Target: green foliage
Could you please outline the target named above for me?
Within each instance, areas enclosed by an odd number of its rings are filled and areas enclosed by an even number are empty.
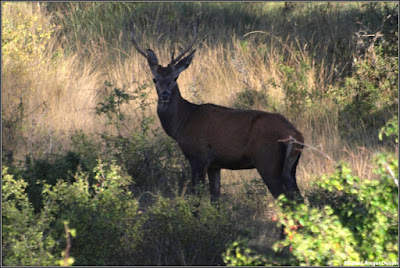
[[[395,143],[398,144],[398,116],[396,116],[388,122],[386,124],[380,131],[379,134],[379,140],[383,141],[383,135],[387,136],[385,137],[395,136]]]
[[[152,117],[147,115],[148,108],[150,104],[146,90],[150,85],[147,81],[143,84],[136,87],[133,92],[129,92],[124,88],[115,88],[111,82],[105,80],[106,90],[106,95],[102,98],[104,99],[99,101],[95,109],[97,115],[106,115],[107,119],[107,124],[114,125],[120,134],[121,130],[125,127],[124,122],[128,119],[123,111],[123,104],[128,104],[131,100],[135,101],[139,103],[138,109],[142,117],[141,118],[141,132],[144,134],[148,134],[150,127],[154,120]]]
[[[376,57],[368,58],[360,61],[355,64],[356,69],[352,76],[346,79],[345,82],[346,91],[353,97],[352,110],[360,112],[362,117],[369,113],[379,110],[394,103],[397,96],[398,76],[398,61],[397,57],[387,57],[381,47],[376,47]]]
[[[142,230],[144,239],[141,243],[141,251],[137,253],[140,256],[139,263],[147,265],[222,265],[221,254],[225,249],[225,243],[233,238],[235,232],[227,209],[223,208],[218,209],[207,201],[192,196],[188,198],[177,197],[173,199],[169,199],[161,197],[156,197],[156,201],[149,209],[147,213],[147,219],[143,226]]]
[[[55,185],[43,184],[43,208],[35,214],[26,192],[27,183],[22,180],[14,180],[12,175],[7,174],[7,168],[3,168],[3,265],[52,265],[56,264],[93,265],[127,265],[142,264],[187,265],[194,264],[201,265],[222,264],[221,254],[225,249],[225,243],[233,238],[236,233],[227,209],[222,207],[218,208],[207,201],[192,196],[188,198],[178,197],[171,199],[159,196],[150,204],[146,204],[146,211],[139,210],[139,204],[128,187],[132,187],[132,178],[126,175],[119,167],[112,164],[108,166],[100,162],[94,170],[96,184],[90,185],[88,181],[89,173],[77,172],[73,182],[58,180]]]
[[[26,191],[27,183],[21,179],[15,179],[12,175],[8,174],[8,168],[3,165],[2,172],[2,253],[3,265],[12,266],[22,266],[33,265],[37,266],[46,265],[54,265],[56,260],[55,253],[53,250],[56,244],[56,239],[50,235],[51,227],[51,223],[54,219],[49,210],[45,211],[39,215],[35,215],[33,206],[29,201]]]
[[[127,186],[131,184],[131,178],[123,173],[116,165],[105,166],[100,162],[95,169],[95,179],[97,183],[91,187],[88,182],[88,173],[77,173],[73,183],[60,180],[53,186],[47,184],[43,185],[42,197],[44,206],[42,210],[35,214],[26,194],[26,183],[21,180],[16,181],[3,168],[3,247],[4,265],[53,265],[60,262],[55,256],[64,250],[63,257],[67,256],[67,263],[71,264],[71,258],[65,252],[66,232],[71,234],[71,246],[70,253],[74,258],[76,265],[103,265],[128,264],[123,261],[130,256],[134,247],[139,245],[135,241],[141,237],[138,229],[142,221],[138,209],[138,203],[133,197]],[[65,221],[73,228],[66,228]]]
[[[235,241],[229,245],[226,251],[223,256],[224,263],[228,266],[263,266],[267,263],[267,259],[264,256],[258,255],[249,248],[247,242],[244,240],[240,241]]]
[[[137,229],[140,225],[140,218],[138,212],[138,203],[132,196],[128,188],[132,179],[128,176],[121,172],[120,168],[114,165],[106,166],[100,163],[94,170],[96,183],[91,188],[87,179],[87,174],[81,173],[75,177],[76,182],[72,184],[60,181],[53,187],[46,187],[43,192],[46,203],[54,204],[57,217],[56,228],[63,229],[61,223],[65,220],[69,220],[71,226],[75,228],[78,234],[72,241],[71,255],[75,257],[75,264],[80,265],[113,265],[122,263],[127,254],[126,247],[127,239],[135,240],[138,233],[136,233]]]
[[[286,238],[276,243],[272,248],[277,252],[290,251],[286,258],[279,259],[268,256],[256,256],[246,245],[232,244],[224,256],[225,263],[229,265],[289,265],[305,265],[309,266],[338,265],[344,265],[353,263],[378,262],[396,263],[398,255],[398,159],[396,155],[385,153],[379,153],[374,160],[374,171],[379,178],[373,179],[366,179],[353,175],[347,164],[340,164],[334,174],[323,176],[321,181],[317,181],[313,190],[307,194],[310,205],[290,202],[283,195],[278,199],[280,223],[285,226]],[[391,122],[387,126],[397,129],[397,123]]]
[[[118,120],[122,120],[124,119],[124,115],[121,111],[121,107],[123,103],[128,103],[131,98],[131,96],[123,90],[117,88],[113,88],[111,93],[105,99],[103,103],[101,100],[96,108],[96,113],[99,114],[103,113],[106,114],[107,118],[112,121],[114,115],[116,115],[116,119]],[[113,85],[106,81],[105,80],[105,85],[110,87]]]
[[[137,86],[131,93],[124,89],[115,88],[111,83],[106,81],[107,90],[109,94],[105,95],[104,99],[99,102],[96,108],[96,112],[100,115],[105,114],[108,120],[107,124],[114,125],[118,132],[117,135],[104,132],[99,135],[105,151],[103,155],[109,160],[116,160],[119,165],[123,167],[134,180],[135,186],[144,191],[149,191],[156,192],[160,190],[164,193],[170,195],[178,194],[178,191],[182,191],[188,172],[189,174],[188,166],[175,142],[171,139],[160,133],[164,130],[154,128],[154,117],[150,116],[148,110],[150,103],[147,97],[148,93],[146,91],[149,86],[148,82]],[[137,118],[127,118],[123,110],[123,104],[128,104],[131,100],[139,104],[135,111],[141,115],[140,128],[133,132],[127,130],[126,122]]]
[[[242,109],[249,109],[253,108],[257,105],[258,105],[264,108],[268,107],[268,99],[265,93],[250,89],[245,89],[236,95],[236,101],[234,105],[235,108]]]
[[[25,11],[23,7],[30,4],[28,3],[18,3],[19,12],[16,18],[12,18],[5,16],[4,12],[16,5],[12,3],[2,3],[2,52],[3,60],[9,67],[21,64],[18,68],[25,64],[25,68],[30,68],[24,72],[39,70],[43,63],[45,51],[47,47],[47,43],[54,31],[54,25],[49,28],[51,29],[45,29],[38,21],[38,16]],[[17,71],[16,69],[12,69],[12,71]]]
[[[351,170],[345,165],[341,165],[333,175],[323,177],[322,181],[316,183],[322,192],[309,198],[311,204],[316,203],[321,203],[321,196],[324,196],[325,204],[322,211],[302,205],[296,210],[296,214],[285,213],[286,217],[296,220],[305,227],[299,230],[288,231],[289,237],[281,245],[293,245],[293,253],[301,263],[312,265],[343,265],[345,261],[360,261],[364,260],[375,261],[396,261],[398,253],[397,231],[398,227],[398,189],[388,171],[380,168],[381,164],[376,159],[375,164],[379,179],[369,180],[352,175]],[[313,249],[314,253],[309,256],[299,256],[306,246],[321,242],[324,247]],[[289,220],[283,223],[293,227],[294,222]],[[312,218],[315,213],[320,220],[316,221]],[[306,238],[309,243],[299,240]],[[399,165],[397,160],[395,165]]]
[[[361,179],[351,174],[351,170],[344,164],[339,167],[334,174],[323,177],[322,181],[317,182],[317,188],[307,195],[311,205],[291,203],[282,196],[278,202],[282,208],[279,213],[280,223],[285,226],[286,238],[276,243],[272,248],[277,252],[287,251],[287,258],[278,258],[270,256],[263,256],[257,255],[244,245],[232,244],[224,256],[224,260],[227,265],[305,265],[309,266],[342,265],[353,262],[396,262],[398,254],[398,189],[390,172],[382,166],[381,160],[388,158],[383,157],[376,162],[376,172],[381,178],[373,180]],[[397,177],[397,170],[398,160],[393,165],[393,175]]]
[[[22,172],[24,180],[28,183],[27,190],[28,196],[34,207],[36,212],[41,209],[43,205],[42,200],[42,188],[44,183],[51,185],[55,185],[59,179],[68,182],[74,181],[74,175],[79,169],[83,171],[91,173],[90,178],[93,178],[93,174],[91,171],[95,165],[87,165],[88,159],[76,152],[69,151],[62,155],[56,155],[52,157],[31,160],[27,156],[25,169]]]
[[[397,56],[388,55],[381,45],[379,45],[363,59],[361,59],[355,63],[355,70],[351,77],[345,78],[344,85],[330,92],[334,100],[343,105],[339,115],[339,127],[343,136],[353,138],[358,136],[364,136],[365,132],[371,133],[375,136],[377,130],[389,119],[395,114],[398,108],[398,60]]]
[[[285,94],[285,102],[287,111],[295,115],[304,111],[305,109],[309,109],[311,106],[320,96],[317,91],[312,88],[312,85],[309,84],[308,73],[311,68],[310,63],[303,61],[296,67],[292,67],[285,63],[283,57],[282,57],[280,65],[280,70],[282,74],[283,79],[282,84]]]

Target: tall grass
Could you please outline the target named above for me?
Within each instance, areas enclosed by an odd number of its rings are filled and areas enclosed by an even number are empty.
[[[193,63],[179,78],[179,84],[183,97],[194,103],[213,103],[226,106],[234,106],[242,101],[240,93],[252,91],[258,92],[267,101],[252,104],[242,103],[247,108],[284,113],[304,135],[307,145],[299,164],[297,175],[299,187],[303,193],[311,188],[311,182],[319,179],[322,174],[333,171],[338,160],[346,159],[361,177],[374,177],[368,162],[375,150],[382,148],[376,137],[365,137],[365,144],[356,146],[342,138],[339,129],[339,112],[342,107],[328,93],[344,84],[343,79],[350,74],[357,47],[354,36],[361,28],[377,32],[386,13],[395,8],[395,3],[381,3],[376,5],[365,3],[131,3],[115,3],[98,2],[92,3],[2,3],[3,37],[6,26],[17,34],[37,34],[40,27],[51,34],[49,39],[31,45],[45,48],[36,52],[42,60],[39,64],[30,50],[23,50],[16,59],[3,52],[2,65],[3,71],[2,88],[3,152],[12,152],[15,160],[23,162],[25,156],[37,157],[62,152],[70,148],[70,136],[78,130],[91,136],[104,132],[115,132],[115,128],[95,112],[96,105],[107,93],[106,80],[114,86],[132,92],[139,86],[150,83],[151,77],[146,61],[131,45],[128,26],[129,18],[134,21],[141,48],[152,48],[163,65],[168,64],[172,50],[179,51],[192,37],[192,22],[198,17],[201,22],[196,54]],[[231,200],[232,205],[243,209],[236,210],[239,218],[251,218],[259,237],[268,236],[268,231],[261,232],[270,222],[256,219],[272,215],[268,204],[271,199],[265,187],[250,180],[260,176],[254,171],[223,171],[223,198]],[[121,107],[130,120],[126,124],[125,134],[133,133],[139,128],[142,115],[137,109],[141,103],[137,100]],[[145,114],[156,118],[156,92],[152,85],[145,88],[150,105]],[[289,97],[289,87],[301,88],[303,95]],[[27,22],[33,22],[23,31],[18,27]],[[343,101],[349,101],[354,96],[345,96]],[[160,128],[157,118],[154,128]],[[258,193],[257,197],[249,193]]]
[[[238,101],[237,95],[244,90],[254,90],[266,95],[268,102],[267,107],[259,106],[249,108],[278,111],[288,116],[305,135],[307,141],[338,160],[342,156],[341,149],[350,145],[343,143],[338,135],[337,126],[337,108],[328,96],[320,99],[318,104],[304,105],[302,113],[291,114],[285,89],[289,74],[285,67],[292,68],[291,80],[303,79],[302,85],[309,94],[317,92],[324,95],[338,78],[347,74],[337,67],[347,68],[355,49],[352,35],[361,27],[356,25],[358,20],[372,28],[379,28],[380,11],[394,6],[386,3],[378,6],[356,3],[253,3],[249,5],[213,3],[123,3],[119,4],[103,3],[54,3],[48,4],[8,3],[2,7],[3,17],[18,25],[25,22],[19,20],[36,18],[28,31],[34,31],[39,26],[54,31],[40,56],[45,59],[38,70],[21,73],[9,71],[11,64],[7,57],[3,58],[4,78],[2,83],[3,91],[3,118],[9,119],[18,106],[24,106],[24,129],[21,133],[25,144],[33,154],[33,144],[44,143],[41,149],[51,153],[51,142],[60,139],[59,145],[66,146],[65,137],[59,138],[63,134],[68,134],[78,129],[83,129],[87,132],[100,131],[104,126],[94,112],[94,108],[104,89],[104,81],[111,81],[115,86],[131,90],[137,86],[151,80],[146,62],[130,44],[127,22],[130,17],[135,21],[142,48],[151,47],[165,65],[169,60],[172,50],[183,46],[190,40],[192,23],[197,16],[201,19],[200,34],[195,60],[192,65],[178,80],[184,97],[196,103],[209,102],[229,106]],[[154,90],[149,89],[149,98],[154,101],[150,110],[154,112],[156,95]],[[36,62],[25,61],[21,56],[18,64],[30,66]],[[11,141],[5,140],[5,147],[14,147]],[[134,110],[135,103],[131,103],[125,110]],[[20,156],[27,152],[27,147],[21,147]],[[131,130],[136,129],[133,123]]]

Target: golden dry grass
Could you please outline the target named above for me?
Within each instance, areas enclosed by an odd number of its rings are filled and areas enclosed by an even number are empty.
[[[306,148],[301,159],[297,175],[300,187],[304,193],[309,187],[312,181],[333,170],[336,161],[343,159],[349,162],[358,174],[367,177],[373,176],[367,162],[375,152],[362,149],[358,149],[341,139],[338,129],[338,110],[328,99],[297,116],[293,116],[287,109],[283,82],[286,76],[281,67],[283,54],[285,57],[284,63],[299,72],[304,72],[309,90],[326,91],[334,74],[313,60],[306,45],[297,39],[273,37],[271,33],[263,31],[254,31],[250,31],[243,36],[231,35],[229,43],[212,42],[209,37],[201,37],[196,46],[197,50],[193,63],[179,78],[179,84],[184,98],[196,103],[213,103],[230,107],[237,101],[236,96],[246,88],[265,93],[272,106],[289,118],[304,135],[307,144],[316,149]],[[7,146],[14,147],[16,157],[21,161],[24,154],[39,151],[43,154],[52,152],[58,148],[68,148],[70,134],[80,130],[88,134],[103,131],[107,128],[102,118],[95,114],[94,108],[105,92],[104,80],[111,81],[115,87],[122,88],[132,91],[138,86],[151,81],[151,76],[145,59],[132,48],[125,50],[126,42],[130,43],[128,33],[121,30],[116,40],[111,43],[107,42],[102,31],[85,49],[91,53],[84,55],[72,52],[66,54],[55,34],[49,42],[48,53],[43,56],[49,59],[42,64],[40,70],[26,74],[7,74],[2,81],[4,114],[11,114],[18,104],[19,98],[23,96],[28,116],[24,120],[24,125],[19,142],[6,133],[3,139]],[[156,52],[161,63],[168,64],[171,52],[171,39],[161,43],[157,41],[161,36],[154,27],[151,32],[141,37],[143,47],[149,46]],[[35,15],[39,18],[32,27],[39,25],[50,28],[50,15],[40,11],[35,4],[21,4],[13,3],[3,7],[3,16],[12,17],[17,11]],[[225,171],[222,176],[224,185],[259,176],[253,171]],[[148,112],[155,117],[156,97],[155,89],[151,85],[147,90],[152,104]],[[136,118],[141,115],[135,110],[139,103],[132,102],[123,107],[124,111]],[[138,120],[130,124],[128,131],[134,131],[138,126]],[[50,60],[54,51],[60,51],[60,56],[55,60]],[[310,68],[305,71],[300,69],[302,62],[307,62]],[[321,42],[320,49],[321,53],[327,52],[327,48]],[[267,110],[271,107],[256,106],[255,109]],[[181,47],[189,40],[179,40]],[[3,59],[3,67],[7,68],[7,59]],[[268,58],[264,57],[265,53],[257,52],[267,50]],[[324,154],[330,156],[334,161],[327,158]],[[30,90],[24,89],[27,84]],[[159,127],[158,119],[155,126]]]
[[[338,161],[343,160],[348,162],[357,175],[364,178],[370,178],[374,176],[369,163],[377,149],[358,147],[342,139],[338,127],[338,107],[328,99],[323,99],[320,103],[309,105],[310,109],[295,115],[288,108],[284,87],[285,75],[281,64],[293,67],[296,75],[303,72],[309,91],[326,92],[334,76],[334,60],[327,69],[324,61],[317,63],[305,43],[295,38],[281,38],[265,31],[250,30],[245,35],[227,34],[213,38],[211,33],[199,38],[195,57],[190,67],[178,79],[182,96],[193,103],[211,103],[231,107],[238,102],[238,94],[247,88],[267,95],[268,107],[258,103],[250,108],[283,113],[304,134],[306,146],[297,169],[297,181],[303,195],[313,187],[312,182],[320,179],[322,175],[333,171]],[[3,126],[3,148],[14,151],[15,160],[23,161],[25,155],[39,156],[51,153],[63,152],[69,148],[71,134],[79,131],[95,137],[94,133],[115,131],[114,127],[106,124],[106,118],[95,114],[96,104],[108,93],[104,81],[110,81],[114,87],[133,92],[135,88],[146,83],[151,85],[145,89],[151,104],[147,113],[157,119],[154,127],[161,128],[156,115],[156,90],[150,82],[152,78],[146,61],[130,44],[128,31],[121,30],[112,42],[106,40],[103,31],[84,44],[67,44],[76,48],[66,51],[66,43],[54,35],[49,41],[47,53],[42,55],[46,60],[35,72],[21,73],[6,72],[10,62],[3,58],[2,102],[5,118],[12,118],[19,104],[23,101],[26,113],[20,128],[7,130]],[[222,170],[222,199],[228,201],[235,219],[253,232],[249,244],[266,251],[278,237],[278,229],[270,220],[274,212],[273,199],[256,170],[233,171]],[[149,47],[154,50],[162,64],[166,65],[169,61],[172,48],[170,39],[161,38],[162,34],[154,26],[144,35],[144,29],[138,31],[141,46],[145,49]],[[38,19],[32,27],[40,26],[49,29],[51,25],[49,14],[38,11],[37,5],[28,3],[11,3],[3,8],[3,17],[13,18],[18,12],[37,15]],[[130,120],[123,134],[134,133],[139,127],[141,114],[137,109],[140,105],[138,101],[132,101],[122,107]],[[328,45],[321,41],[318,45],[320,54],[327,53]],[[174,38],[173,42],[180,42],[176,50],[189,41]],[[278,33],[283,27],[277,18],[275,28]],[[271,10],[277,7],[271,4],[262,7]],[[307,63],[308,69],[302,69],[302,63]],[[31,68],[32,62],[27,61],[27,69]],[[61,27],[54,31],[60,35]],[[53,60],[55,51],[59,55]],[[338,2],[337,9],[343,4]]]

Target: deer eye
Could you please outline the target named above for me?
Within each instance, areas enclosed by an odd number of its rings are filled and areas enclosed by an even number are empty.
[[[158,81],[154,78],[153,77],[153,82],[156,83]]]

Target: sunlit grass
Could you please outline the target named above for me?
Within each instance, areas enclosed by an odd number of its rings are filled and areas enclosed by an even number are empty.
[[[341,45],[351,54],[350,42],[339,43],[354,32],[358,25],[346,24],[349,18],[359,15],[360,11],[366,9],[361,3],[256,3],[249,4],[197,3],[176,4],[181,8],[186,8],[189,15],[182,21],[178,20],[179,8],[171,3],[162,4],[150,3],[125,3],[127,10],[133,10],[137,6],[142,6],[142,13],[134,15],[139,42],[144,49],[152,48],[163,65],[169,64],[172,49],[180,50],[192,37],[191,24],[195,16],[203,16],[199,39],[195,46],[197,50],[192,65],[183,73],[178,80],[183,97],[194,103],[210,103],[233,107],[237,101],[237,95],[245,90],[254,90],[267,95],[268,106],[257,105],[249,108],[283,113],[304,134],[306,146],[298,167],[297,180],[303,194],[312,188],[312,182],[319,179],[321,175],[333,171],[338,161],[345,159],[357,174],[365,178],[374,177],[368,163],[377,148],[367,149],[350,144],[341,138],[338,128],[338,106],[327,97],[319,103],[312,103],[300,114],[294,114],[288,107],[284,84],[287,74],[283,69],[283,65],[293,67],[294,75],[303,74],[308,92],[327,92],[329,88],[337,86],[334,82],[340,72],[348,65],[340,60],[349,59],[348,55],[338,55]],[[78,27],[79,18],[61,16],[66,25],[57,25],[43,56],[47,59],[41,66],[40,71],[21,74],[8,72],[10,59],[3,57],[3,114],[11,118],[22,99],[25,115],[17,133],[9,132],[3,133],[3,145],[13,151],[16,159],[22,161],[25,155],[39,156],[49,153],[61,152],[69,147],[71,134],[78,130],[90,135],[104,131],[115,131],[112,126],[107,125],[105,118],[96,115],[94,107],[105,93],[105,81],[109,81],[116,87],[133,91],[136,87],[150,82],[152,78],[147,61],[131,46],[129,32],[125,24],[128,19],[127,11],[120,8],[110,17],[111,6],[103,3],[94,3],[85,7],[93,12],[73,14],[86,14],[87,25]],[[265,186],[253,186],[261,191],[259,199],[249,200],[244,185],[254,179],[262,180],[256,171],[222,171],[222,191],[226,198],[239,208],[238,218],[251,219],[260,239],[254,243],[262,244],[271,233],[269,217],[273,214],[272,199]],[[9,3],[3,9],[3,17],[12,20],[20,12],[37,16],[34,26],[51,27],[51,18],[59,12],[56,8],[51,13],[38,9],[39,3]],[[125,133],[134,132],[139,128],[141,114],[137,112],[138,102],[132,102],[122,107],[131,120]],[[147,112],[156,118],[154,127],[160,127],[156,114],[156,93],[154,85],[145,88],[152,103]],[[22,23],[16,19],[14,23]]]

